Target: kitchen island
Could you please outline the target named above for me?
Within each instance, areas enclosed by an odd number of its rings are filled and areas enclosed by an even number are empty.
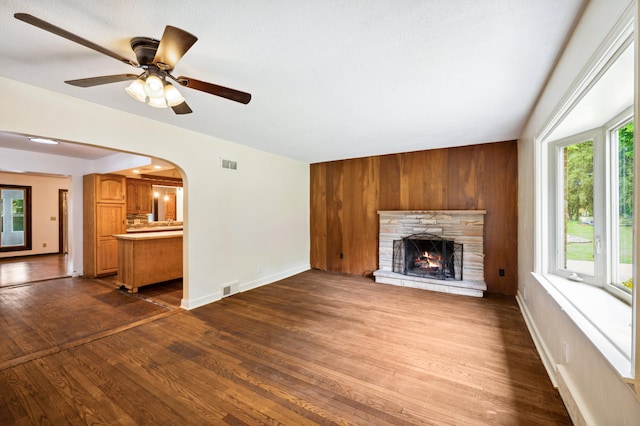
[[[137,293],[140,286],[182,278],[183,272],[183,255],[182,250],[183,230],[165,231],[119,234],[114,235],[118,245],[118,271],[117,284],[119,288],[123,286],[131,293]]]

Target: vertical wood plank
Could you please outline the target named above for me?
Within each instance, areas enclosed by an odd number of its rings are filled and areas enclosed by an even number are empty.
[[[448,201],[447,199],[448,187],[442,177],[448,175],[448,149],[438,149],[436,150],[424,151],[423,188],[422,190],[424,203],[422,209],[427,210],[431,210],[444,209],[448,208]]]
[[[402,203],[403,209],[411,210],[420,209],[424,204],[424,192],[422,189],[424,186],[424,152],[411,152],[402,154]]]
[[[327,237],[327,270],[337,272],[343,272],[343,262],[341,256],[343,252],[343,187],[345,161],[335,161],[327,163],[327,217],[326,221]]]
[[[361,269],[358,273],[368,276],[372,276],[373,272],[378,269],[379,220],[377,212],[379,209],[379,189],[380,176],[379,157],[368,157],[366,166],[362,181],[364,186],[362,202],[364,206],[363,213],[363,221],[365,228],[362,233],[363,238],[362,251]]]
[[[491,292],[509,295],[516,295],[517,289],[517,248],[517,143],[496,143],[487,147],[485,158],[486,177],[485,182],[485,202],[489,207],[485,220],[485,280],[491,283]],[[500,268],[504,270],[504,276],[499,275]]]
[[[343,251],[344,255],[342,272],[353,274],[357,270],[358,260],[362,255],[361,250],[360,231],[364,227],[360,220],[363,208],[360,195],[362,191],[361,180],[363,159],[353,159],[345,163],[343,187],[343,210],[344,214]]]
[[[400,202],[400,155],[398,154],[379,156],[379,179],[378,183],[379,201],[378,210],[390,210],[399,208]]]
[[[343,246],[345,255],[343,272],[352,274],[365,275],[372,274],[377,267],[378,217],[377,213],[378,199],[378,157],[370,157],[351,160],[344,172],[344,233]]]
[[[310,196],[310,264],[312,268],[327,270],[327,258],[326,254],[327,246],[327,199],[326,195],[327,191],[326,163],[310,164],[310,183],[312,190]]]
[[[453,209],[472,209],[476,208],[478,196],[476,174],[477,174],[478,160],[475,156],[477,152],[474,146],[468,146],[451,149],[449,155],[449,163],[447,183],[449,187],[448,196],[448,208]]]

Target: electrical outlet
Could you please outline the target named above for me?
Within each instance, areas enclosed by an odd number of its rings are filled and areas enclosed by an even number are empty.
[[[257,271],[259,274],[263,272],[263,267],[262,265],[258,265],[257,270]]]
[[[45,248],[47,247],[47,243],[43,243],[42,247],[43,245],[43,248]]]
[[[563,364],[567,364],[568,362],[568,349],[567,344],[566,342],[562,342],[562,360]]]

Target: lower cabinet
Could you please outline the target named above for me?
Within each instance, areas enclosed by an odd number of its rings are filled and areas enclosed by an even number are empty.
[[[117,241],[114,235],[126,232],[126,214],[125,205],[121,204],[102,204],[98,203],[96,207],[96,216],[97,220],[96,225],[97,232],[96,263],[96,274],[117,273],[118,263],[118,256]]]
[[[98,242],[97,249],[96,275],[102,275],[106,274],[117,273],[118,269],[118,255],[117,240],[113,239],[106,239]]]
[[[86,175],[84,179],[84,210],[83,215],[84,223],[83,230],[84,248],[83,252],[84,256],[83,268],[85,276],[92,278],[103,275],[116,274],[118,270],[118,245],[114,235],[126,232],[126,205],[123,197],[111,202],[100,202],[96,195],[96,181],[105,175]],[[121,180],[123,195],[124,193],[124,176]]]

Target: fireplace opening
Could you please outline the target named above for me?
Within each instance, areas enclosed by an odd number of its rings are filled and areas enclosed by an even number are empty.
[[[439,279],[444,280],[462,280],[463,245],[428,233],[421,233],[408,236],[399,240],[394,240],[393,271],[406,275]]]

